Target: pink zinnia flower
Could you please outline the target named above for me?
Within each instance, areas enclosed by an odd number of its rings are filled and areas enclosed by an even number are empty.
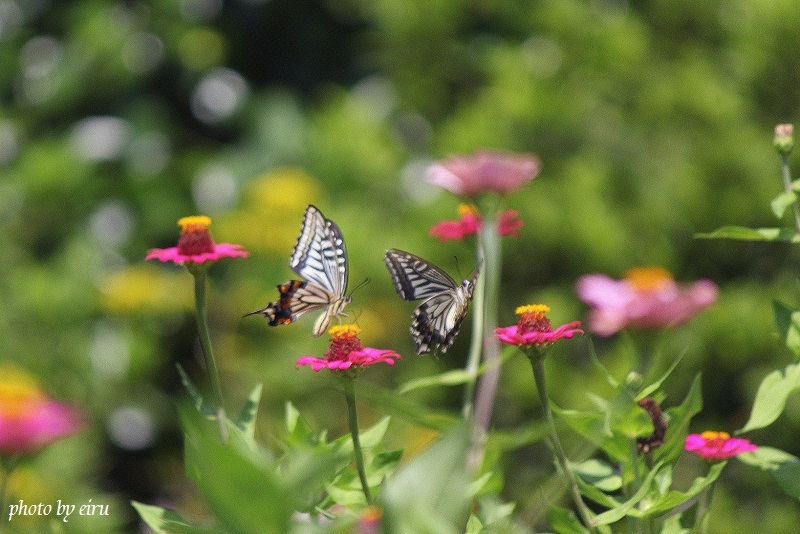
[[[579,298],[591,306],[589,317],[589,327],[595,333],[602,336],[609,336],[626,327],[637,328],[662,328],[682,324],[716,301],[718,294],[718,287],[710,280],[702,280],[686,285],[679,285],[665,269],[657,267],[631,268],[623,280],[616,280],[602,274],[592,274],[581,277],[576,284],[576,290]]]
[[[429,231],[429,235],[437,238],[442,242],[453,240],[460,240],[468,236],[477,234],[481,227],[483,222],[476,207],[472,205],[463,204],[458,207],[459,220],[446,220],[436,224]],[[498,221],[498,233],[502,236],[520,237],[520,228],[524,225],[516,210],[507,210],[500,215]]]
[[[545,315],[551,310],[547,305],[538,304],[517,307],[516,314],[521,316],[517,324],[496,329],[495,334],[502,343],[526,348],[532,346],[546,346],[560,339],[567,339],[572,337],[576,334],[584,334],[583,330],[579,329],[580,321],[576,321],[562,325],[553,330],[550,321]]]
[[[77,409],[47,397],[27,374],[12,368],[2,368],[0,372],[0,433],[0,455],[15,455],[32,453],[61,438],[77,432],[83,427],[83,418]]]
[[[146,260],[157,259],[163,262],[171,261],[180,264],[188,262],[193,263],[202,263],[208,261],[214,261],[228,257],[247,257],[248,253],[240,245],[224,243],[220,244],[215,244],[208,229],[211,223],[211,218],[204,216],[190,216],[179,219],[178,223],[182,230],[176,247],[172,247],[164,249],[151,249],[146,256]]]
[[[366,366],[378,363],[385,363],[389,365],[394,365],[396,359],[402,359],[399,354],[391,350],[363,347],[358,337],[361,329],[354,325],[333,326],[329,331],[331,338],[329,350],[325,354],[325,359],[311,356],[302,356],[297,361],[297,366],[310,365],[315,372],[324,368],[335,370],[347,370],[352,368],[357,370]]]
[[[726,432],[706,431],[701,434],[691,434],[686,436],[684,450],[692,452],[705,459],[713,461],[725,460],[745,452],[755,451],[758,447],[745,439],[739,438],[733,438]]]
[[[517,154],[482,150],[468,156],[456,156],[429,167],[427,175],[430,182],[460,196],[473,197],[486,192],[495,192],[504,195],[514,191],[536,177],[539,172],[539,160],[531,154]]]

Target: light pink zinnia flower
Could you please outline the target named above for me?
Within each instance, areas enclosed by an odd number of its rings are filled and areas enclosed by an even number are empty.
[[[188,262],[195,263],[202,263],[208,261],[214,261],[228,257],[247,257],[248,253],[240,245],[224,243],[220,244],[215,244],[208,229],[211,223],[211,218],[204,216],[190,216],[179,219],[178,223],[182,229],[177,246],[164,249],[151,249],[146,256],[146,260],[157,259],[163,262],[172,262],[180,264]]]
[[[458,207],[460,219],[456,220],[447,220],[439,222],[429,230],[429,235],[437,238],[442,242],[453,240],[460,240],[468,236],[477,234],[481,227],[483,222],[476,207],[471,205],[463,204]],[[524,225],[516,210],[507,210],[498,217],[498,235],[507,236],[520,237],[520,228]]]
[[[77,432],[83,427],[83,417],[77,409],[47,397],[28,375],[16,369],[4,367],[0,371],[0,455],[7,456],[32,453],[61,438]]]
[[[716,461],[725,460],[745,452],[755,451],[758,447],[745,439],[739,438],[732,438],[727,432],[706,431],[701,434],[691,434],[686,436],[684,449],[694,453],[707,460]]]
[[[616,280],[602,274],[592,274],[581,277],[576,284],[576,291],[580,299],[591,306],[589,317],[589,326],[593,333],[603,336],[609,336],[626,327],[637,328],[663,328],[682,324],[716,301],[718,294],[718,287],[710,280],[701,280],[689,285],[679,285],[665,269],[657,267],[631,268],[623,280]]]
[[[432,183],[460,196],[473,197],[485,192],[495,192],[504,195],[514,191],[536,177],[539,172],[539,160],[531,154],[517,154],[482,150],[468,156],[456,156],[428,167],[428,180]]]
[[[331,338],[329,350],[325,353],[325,359],[311,356],[302,356],[297,361],[297,366],[310,365],[315,372],[324,368],[335,370],[359,369],[366,366],[378,363],[385,363],[391,366],[398,359],[402,359],[399,354],[391,350],[363,347],[358,337],[361,329],[354,325],[333,326],[329,331]]]
[[[584,334],[583,330],[579,329],[580,321],[576,321],[562,325],[553,330],[550,321],[545,314],[550,311],[549,307],[541,304],[518,307],[516,311],[520,318],[517,324],[496,329],[495,334],[502,343],[522,347],[529,347],[533,345],[542,346],[548,345],[560,339],[567,339],[572,337],[576,334]]]

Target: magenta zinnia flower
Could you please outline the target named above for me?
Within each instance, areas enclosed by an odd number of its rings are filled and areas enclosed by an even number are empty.
[[[47,397],[27,374],[12,368],[3,368],[0,372],[1,376],[0,381],[0,455],[15,455],[32,453],[53,442],[76,432],[83,427],[83,417],[77,409]]]
[[[485,192],[495,192],[504,195],[514,191],[536,177],[539,172],[539,160],[531,154],[517,154],[482,150],[468,156],[456,156],[429,167],[427,175],[430,182],[460,196],[473,197]]]
[[[324,368],[338,370],[358,369],[378,363],[385,363],[389,365],[394,365],[395,361],[402,358],[399,354],[391,350],[363,347],[358,337],[361,329],[354,325],[333,326],[329,331],[331,338],[329,350],[325,354],[325,359],[311,356],[302,356],[297,361],[297,366],[310,365],[315,372]]]
[[[592,274],[581,277],[576,284],[576,291],[580,299],[591,306],[589,317],[589,327],[595,333],[602,336],[609,336],[626,327],[637,328],[663,328],[682,324],[716,301],[718,294],[718,287],[710,280],[702,280],[686,285],[679,285],[665,269],[657,267],[631,268],[623,280],[616,280],[602,274]]]
[[[545,315],[551,310],[548,306],[541,304],[517,307],[516,313],[520,318],[517,324],[506,327],[496,329],[495,333],[498,339],[505,344],[514,345],[524,348],[535,346],[544,347],[560,339],[567,339],[572,337],[576,334],[584,334],[583,330],[579,329],[580,321],[576,321],[562,325],[553,330],[550,321]]]
[[[481,227],[483,222],[478,209],[472,205],[463,204],[458,206],[459,220],[446,220],[438,223],[430,229],[429,234],[443,242],[451,240],[460,240],[468,236],[477,234]],[[516,210],[507,210],[498,217],[498,235],[507,236],[520,237],[520,228],[524,225]]]
[[[758,447],[745,439],[739,438],[732,438],[727,432],[706,431],[700,434],[691,434],[686,436],[684,449],[694,453],[707,460],[716,461],[725,460],[745,452],[755,451]]]
[[[240,245],[224,243],[220,244],[215,244],[208,229],[211,223],[211,218],[204,216],[190,216],[179,219],[178,223],[182,230],[176,247],[172,247],[164,249],[151,249],[146,256],[146,260],[157,259],[163,262],[172,262],[181,264],[186,262],[201,263],[208,261],[214,261],[228,257],[247,257],[248,253]]]

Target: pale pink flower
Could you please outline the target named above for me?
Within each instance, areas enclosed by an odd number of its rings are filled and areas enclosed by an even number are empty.
[[[631,268],[623,280],[616,280],[602,274],[592,274],[581,277],[576,284],[576,291],[580,299],[591,306],[589,317],[589,329],[600,336],[609,336],[624,328],[635,328],[646,329],[670,327],[684,323],[715,302],[718,295],[718,287],[710,280],[702,280],[689,284],[678,284],[666,270],[658,267]]]
[[[577,334],[584,334],[583,330],[579,329],[580,321],[571,322],[560,326],[553,330],[550,320],[546,317],[546,313],[550,311],[549,307],[543,304],[519,306],[515,312],[521,316],[517,324],[506,327],[497,328],[494,333],[502,343],[519,347],[542,346],[548,345],[560,339],[568,339]]]
[[[755,451],[758,447],[745,439],[739,438],[732,438],[727,432],[706,431],[701,434],[691,434],[686,436],[684,449],[698,455],[707,460],[716,461],[725,460],[745,452]]]
[[[505,195],[512,192],[533,179],[538,175],[540,166],[538,158],[530,154],[519,154],[481,150],[471,155],[453,157],[428,167],[428,181],[459,196],[473,197],[486,192],[494,192]]]
[[[177,222],[182,229],[177,246],[164,249],[151,249],[146,256],[146,260],[157,259],[163,262],[172,262],[180,264],[187,263],[202,263],[208,261],[214,261],[228,257],[247,257],[248,253],[240,245],[225,243],[215,244],[208,229],[211,223],[211,219],[205,216],[191,216],[182,218]]]
[[[340,370],[357,369],[378,363],[385,363],[391,366],[401,357],[398,353],[385,349],[378,349],[362,346],[357,334],[362,331],[354,325],[333,326],[329,331],[331,338],[329,350],[325,353],[325,359],[311,356],[303,356],[298,359],[296,366],[309,365],[315,372],[325,368],[332,370]]]
[[[13,368],[2,368],[0,372],[1,376],[0,381],[0,455],[7,456],[32,453],[53,442],[76,432],[84,426],[82,414],[75,408],[47,397],[27,374]]]

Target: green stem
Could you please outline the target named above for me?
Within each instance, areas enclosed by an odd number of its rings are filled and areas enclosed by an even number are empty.
[[[213,402],[217,410],[217,418],[221,437],[224,443],[228,441],[228,431],[226,425],[226,419],[219,375],[214,357],[207,323],[206,306],[206,270],[202,268],[190,269],[194,279],[195,309],[200,343],[212,388]]]
[[[482,352],[483,341],[486,283],[486,270],[482,268],[479,273],[473,295],[473,307],[471,341],[467,364],[465,368],[470,381],[466,382],[462,414],[465,420],[471,418],[474,414],[474,395]],[[476,253],[478,265],[483,265],[484,261],[483,247],[479,243]]]
[[[354,378],[347,374],[344,378],[344,391],[347,402],[348,410],[348,417],[354,451],[355,463],[367,504],[371,505],[373,501],[371,495],[364,466],[363,454],[360,442],[354,385]]]
[[[641,487],[642,481],[642,475],[639,463],[639,453],[636,441],[634,438],[629,441],[629,459],[631,463],[634,479],[633,483],[634,487],[632,491],[628,492],[629,495],[633,495]],[[647,519],[635,518],[631,517],[635,526],[635,532],[645,534],[649,534],[650,530]]]
[[[707,529],[707,514],[710,507],[713,496],[713,492],[714,484],[704,490],[698,501],[697,510],[695,521],[695,529],[692,531],[698,531],[701,533],[705,533]]]
[[[540,400],[550,432],[550,437],[554,454],[563,474],[567,480],[572,498],[584,523],[591,532],[596,532],[592,522],[592,513],[583,501],[573,472],[559,439],[550,405],[547,391],[543,361],[543,355],[533,354],[528,356],[533,368],[533,372]]]
[[[785,193],[790,193],[793,191],[793,187],[791,178],[791,174],[788,161],[788,153],[781,153],[781,167]],[[797,232],[800,233],[800,208],[797,199],[793,204],[793,210]]]
[[[478,468],[483,460],[486,438],[488,434],[501,367],[499,363],[501,355],[500,342],[493,333],[498,325],[499,289],[501,277],[502,263],[501,242],[498,230],[497,212],[498,202],[497,198],[486,198],[481,208],[481,212],[484,217],[477,244],[477,255],[481,268],[478,284],[479,288],[477,297],[472,344],[467,369],[469,373],[476,373],[481,355],[486,368],[477,384],[477,393],[475,399],[471,449],[469,456],[469,465],[474,469]],[[474,378],[471,386],[467,386],[467,395],[472,399],[475,383]]]

